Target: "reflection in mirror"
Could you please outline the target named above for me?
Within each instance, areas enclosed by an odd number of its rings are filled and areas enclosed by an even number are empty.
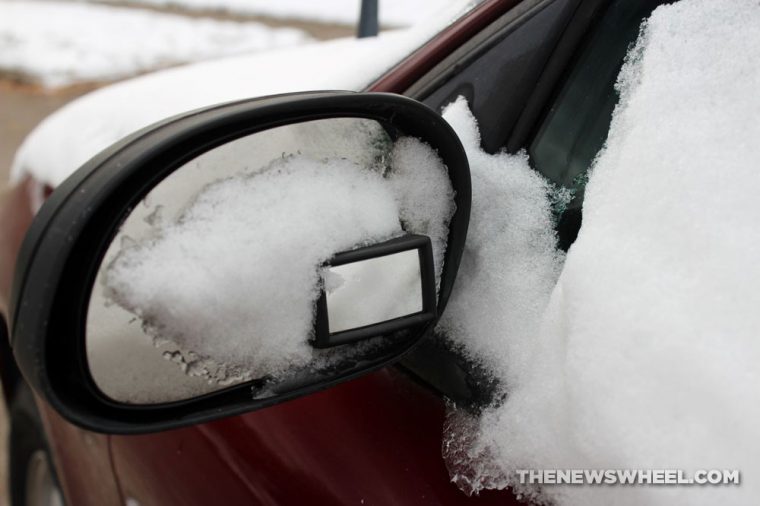
[[[370,325],[421,312],[423,308],[422,295],[422,286],[419,255],[417,249],[326,268],[324,274],[329,330],[331,334]]]
[[[431,148],[414,138],[391,139],[380,124],[354,117],[315,121],[268,130],[224,144],[183,165],[152,189],[126,218],[102,260],[91,296],[87,319],[87,357],[93,379],[104,395],[123,403],[148,404],[182,400],[255,379],[269,388],[298,374],[332,368],[372,353],[392,341],[383,337],[319,351],[309,344],[314,334],[315,305],[322,292],[322,265],[337,253],[414,232],[431,238],[436,279],[440,275],[454,196],[445,166]],[[419,282],[419,261],[395,254],[392,274],[387,274],[388,260],[333,271],[347,283],[329,295],[337,326],[353,326],[418,310],[420,300],[404,299],[391,294]]]

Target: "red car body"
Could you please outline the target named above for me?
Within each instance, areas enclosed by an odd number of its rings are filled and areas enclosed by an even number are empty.
[[[84,431],[65,421],[44,402],[38,401],[61,487],[68,505],[97,505],[138,504],[145,505],[270,504],[497,504],[517,502],[509,492],[491,492],[468,498],[451,481],[441,454],[446,407],[441,395],[419,383],[400,369],[390,367],[330,389],[259,411],[186,428],[139,436],[110,436]],[[515,0],[490,0],[479,6],[376,81],[369,90],[402,93],[427,71],[519,2]],[[16,255],[33,217],[30,199],[32,181],[28,179],[13,186],[0,202],[0,310],[6,322]],[[3,383],[7,400],[15,380],[8,364],[12,359],[6,341],[2,345]]]

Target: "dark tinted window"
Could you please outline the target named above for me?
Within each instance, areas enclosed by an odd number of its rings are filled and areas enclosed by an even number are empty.
[[[467,57],[451,65],[449,79],[443,84],[428,92],[423,92],[417,97],[432,108],[439,110],[453,101],[460,95],[466,98],[480,126],[482,147],[488,152],[495,152],[502,148],[524,106],[527,97],[531,94],[544,67],[577,4],[577,0],[529,0],[512,9],[520,14],[510,12],[506,17],[512,18],[504,30],[495,32],[484,44],[483,53]]]
[[[559,230],[561,246],[567,248],[574,239],[580,226],[583,195],[587,171],[606,140],[613,110],[618,99],[614,85],[628,50],[637,38],[642,22],[662,0],[635,1],[617,0],[608,7],[577,57],[529,147],[529,153],[534,167],[557,185],[575,190],[575,197],[560,219]]]

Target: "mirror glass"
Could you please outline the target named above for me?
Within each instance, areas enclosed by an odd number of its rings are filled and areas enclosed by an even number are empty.
[[[431,238],[436,277],[440,277],[449,221],[454,212],[454,195],[446,168],[431,148],[415,138],[392,139],[378,122],[354,118],[335,118],[285,126],[240,138],[211,150],[180,167],[158,184],[129,212],[104,255],[92,290],[87,317],[86,351],[91,374],[101,392],[115,401],[133,404],[152,404],[183,400],[250,381],[253,396],[262,396],[299,376],[337,369],[399,345],[395,336],[383,336],[327,349],[317,349],[309,343],[314,334],[315,306],[323,291],[327,294],[332,332],[362,326],[420,311],[420,266],[416,251],[329,268],[323,267],[335,254],[413,233]]]
[[[421,312],[423,308],[422,287],[419,253],[415,249],[346,264],[327,267],[323,274],[327,305],[329,329],[331,334],[370,325]]]

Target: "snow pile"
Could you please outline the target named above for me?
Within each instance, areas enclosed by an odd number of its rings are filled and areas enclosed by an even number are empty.
[[[256,176],[243,173],[205,188],[178,221],[160,229],[159,238],[125,248],[108,269],[105,280],[113,299],[138,315],[153,328],[150,333],[180,344],[182,348],[224,363],[249,363],[254,377],[278,373],[287,368],[306,365],[312,353],[307,341],[313,326],[313,305],[319,294],[319,266],[337,252],[402,234],[394,196],[380,174],[339,159],[318,161],[298,155],[276,161]]]
[[[338,137],[352,124],[354,150],[321,158],[320,145],[305,139],[293,148],[282,155],[282,141],[290,139],[291,128],[304,135],[303,125],[279,129],[279,139],[264,132],[264,143],[274,144],[275,160],[267,164],[253,141],[245,139],[218,149],[181,168],[146,198],[149,206],[143,209],[126,223],[100,270],[105,299],[95,298],[90,307],[88,352],[96,381],[107,394],[136,403],[174,400],[243,380],[268,376],[284,378],[287,372],[334,361],[333,352],[314,350],[307,342],[313,334],[314,307],[321,288],[321,265],[336,253],[410,233],[430,235],[436,257],[442,259],[455,197],[444,164],[431,148],[417,139],[401,138],[395,144],[374,136],[383,129],[365,120],[328,120],[331,127],[312,130],[314,139],[324,139],[331,130]],[[149,342],[162,347],[166,358],[181,365],[185,373],[211,382],[196,384],[197,391],[188,391],[187,380],[177,382],[179,389],[164,385],[159,393],[155,391],[155,360],[143,370],[117,373],[109,364],[124,357],[124,339],[133,340],[132,346],[144,348]],[[229,157],[248,161],[249,167],[188,192],[187,186],[199,182],[197,175],[215,173],[218,161]],[[108,314],[119,307],[138,317],[147,336],[121,327],[110,330]],[[429,179],[420,208],[408,212],[409,199],[422,194],[414,186],[425,183]],[[414,291],[414,299],[419,299],[419,281],[405,284]],[[136,222],[142,223],[142,234],[134,236]],[[362,128],[357,122],[369,123],[376,128]],[[115,301],[118,306],[107,307],[107,300]]]
[[[228,55],[294,45],[308,40],[306,34],[299,30],[288,28],[271,28],[259,23],[241,23],[194,18],[117,7],[59,2],[4,2],[0,3],[0,72],[51,87],[61,86],[79,82],[113,80],[170,65]]]
[[[615,112],[607,145],[597,158],[586,193],[583,225],[546,307],[535,307],[526,314],[535,327],[526,333],[492,313],[464,329],[463,339],[481,333],[495,337],[489,343],[475,342],[473,349],[483,356],[498,357],[497,371],[506,386],[506,401],[487,410],[478,420],[454,415],[445,449],[454,479],[473,490],[515,484],[514,469],[682,469],[691,474],[699,469],[739,469],[743,473],[741,486],[543,486],[542,497],[560,504],[754,504],[760,494],[757,427],[760,422],[760,342],[760,264],[760,228],[758,224],[760,109],[760,4],[752,0],[737,0],[728,5],[707,0],[690,0],[658,8],[652,15],[619,78],[620,103]],[[535,279],[529,269],[524,288],[515,291],[501,271],[513,263],[507,256],[478,256],[470,252],[457,285],[460,292],[447,311],[487,289],[500,299],[499,311],[514,312]],[[537,248],[541,284],[551,277],[553,254],[540,244]],[[487,286],[464,285],[482,263],[492,271]],[[476,243],[487,226],[476,213],[472,225]],[[504,157],[504,177],[515,177],[510,166],[518,162]],[[473,174],[480,171],[478,160],[473,159]],[[503,193],[498,199],[522,198]],[[534,314],[546,309],[537,323]]]
[[[361,90],[467,10],[473,4],[468,0],[461,0],[449,4],[441,14],[411,28],[385,33],[376,38],[344,39],[227,58],[178,67],[135,78],[100,89],[71,102],[48,117],[28,136],[17,152],[11,170],[11,181],[17,182],[27,175],[55,187],[85,162],[107,147],[133,132],[168,117],[212,104],[272,94],[323,89]]]
[[[466,149],[471,171],[473,198],[468,236],[456,287],[438,327],[444,335],[451,336],[455,346],[464,346],[463,351],[492,370],[505,374],[511,383],[521,376],[530,364],[510,363],[510,358],[523,354],[521,350],[530,347],[560,270],[563,254],[557,250],[550,202],[551,186],[529,166],[528,159],[524,154],[512,155],[505,153],[491,155],[481,150],[478,128],[464,98],[460,98],[444,111],[444,118],[452,125]]]
[[[440,278],[448,233],[448,224],[453,212],[452,203],[455,196],[447,172],[441,171],[437,165],[430,162],[431,155],[430,149],[415,138],[407,137],[397,141],[391,154],[391,165],[394,169],[389,181],[395,194],[405,229],[423,231],[432,241],[436,279]],[[430,220],[432,216],[440,218]]]
[[[289,19],[305,21],[354,25],[358,23],[361,0],[322,0],[318,2],[310,0],[219,0],[136,0],[136,3],[156,6],[205,11],[219,11],[237,14],[265,16],[282,19]],[[446,6],[458,0],[415,0],[411,2],[407,0],[380,0],[379,15],[381,24],[391,26],[407,26],[423,22]],[[102,1],[117,3],[121,0],[104,0]]]

